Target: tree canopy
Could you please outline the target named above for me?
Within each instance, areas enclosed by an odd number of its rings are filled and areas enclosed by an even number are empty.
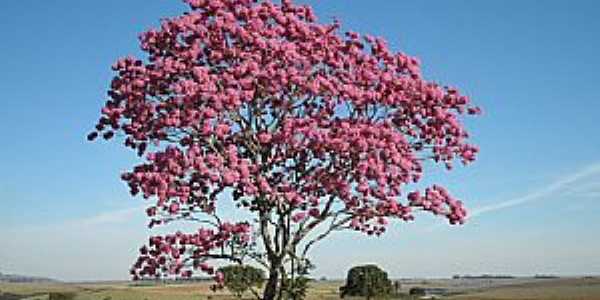
[[[125,57],[113,65],[115,75],[98,123],[87,139],[120,137],[126,146],[145,158],[144,162],[121,175],[132,193],[153,201],[146,211],[152,227],[176,221],[196,221],[202,226],[194,232],[152,236],[131,271],[133,278],[161,276],[191,276],[195,271],[211,274],[221,283],[224,275],[215,271],[212,260],[225,260],[241,264],[251,260],[263,266],[269,274],[263,297],[269,300],[274,298],[285,274],[306,271],[310,265],[307,254],[313,245],[336,230],[352,230],[371,235],[381,235],[392,220],[412,221],[417,211],[427,211],[446,218],[452,224],[462,224],[467,216],[463,204],[438,184],[418,191],[414,186],[425,175],[424,166],[428,160],[450,169],[456,160],[466,164],[475,160],[478,148],[468,143],[468,133],[462,123],[462,116],[481,112],[458,89],[426,80],[422,77],[419,59],[400,52],[392,52],[383,38],[350,32],[340,33],[340,22],[319,23],[311,7],[286,0],[280,2],[241,0],[186,0],[191,10],[180,16],[164,19],[159,27],[143,33],[139,38],[146,58]],[[218,204],[224,201],[233,201],[250,218],[227,220]]]

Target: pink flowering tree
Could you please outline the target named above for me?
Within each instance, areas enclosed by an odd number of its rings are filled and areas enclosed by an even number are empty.
[[[122,58],[113,65],[115,75],[98,123],[87,139],[120,137],[124,144],[145,158],[144,162],[121,176],[133,194],[152,200],[146,211],[151,227],[176,221],[198,222],[200,227],[194,232],[151,237],[131,270],[133,278],[172,276],[188,277],[200,272],[212,275],[219,284],[223,276],[215,271],[215,261],[262,265],[269,275],[263,291],[254,295],[265,300],[281,298],[282,282],[310,268],[309,249],[335,231],[350,230],[370,235],[381,235],[392,222],[412,221],[417,211],[425,211],[447,218],[451,224],[462,224],[467,216],[463,205],[438,184],[420,191],[414,187],[424,174],[424,164],[429,160],[451,170],[455,160],[466,164],[474,160],[478,149],[467,143],[468,134],[461,122],[464,115],[480,113],[459,90],[422,79],[418,58],[391,51],[383,39],[350,32],[340,33],[340,24],[318,24],[311,8],[286,0],[279,2],[249,0],[186,0],[192,10],[183,15],[164,20],[159,28],[149,30],[140,36],[142,50],[148,55],[146,59]],[[232,202],[248,219],[227,220],[229,212],[222,209],[222,202]]]

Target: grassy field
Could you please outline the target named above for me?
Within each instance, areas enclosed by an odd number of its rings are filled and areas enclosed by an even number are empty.
[[[600,300],[600,278],[567,278],[565,279],[541,280],[526,279],[508,280],[402,280],[402,292],[407,293],[410,288],[415,286],[428,287],[440,287],[459,294],[446,299],[467,300],[483,299],[490,300],[510,299],[531,300],[555,299]],[[49,299],[49,293],[75,293],[77,300],[182,300],[230,300],[237,299],[225,291],[213,292],[209,290],[209,283],[179,284],[135,286],[128,283],[120,282],[116,283],[64,284],[30,284],[0,283],[0,300],[45,300]],[[339,299],[337,291],[342,282],[331,281],[313,282],[308,296],[308,300],[328,300]],[[412,298],[399,296],[394,299],[410,299]]]
[[[543,280],[526,283],[494,287],[480,291],[474,291],[451,299],[469,300],[482,299],[488,300],[501,299],[538,300],[536,299],[569,300],[595,300],[600,299],[600,279],[596,278],[592,279],[571,279],[549,280]]]

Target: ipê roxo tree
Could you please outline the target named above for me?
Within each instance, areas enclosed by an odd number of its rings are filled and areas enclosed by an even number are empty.
[[[160,28],[149,30],[140,36],[141,48],[149,57],[142,59],[129,57],[118,60],[113,67],[115,73],[97,127],[87,138],[120,136],[125,145],[145,157],[145,161],[122,175],[133,195],[140,194],[153,201],[146,211],[152,226],[178,221],[197,221],[201,227],[194,232],[151,237],[131,270],[133,278],[161,276],[192,276],[194,272],[206,272],[221,283],[223,275],[215,271],[214,260],[222,260],[242,264],[254,261],[266,269],[268,277],[261,297],[266,300],[281,297],[281,283],[309,267],[308,254],[313,245],[336,230],[354,230],[370,235],[382,235],[390,220],[411,221],[416,211],[422,210],[446,217],[451,224],[463,223],[466,214],[463,204],[438,185],[418,191],[413,184],[422,179],[425,162],[431,160],[450,168],[456,159],[466,163],[473,161],[478,150],[467,142],[468,135],[462,123],[462,115],[480,113],[458,90],[422,79],[418,59],[390,50],[383,39],[350,32],[341,35],[339,23],[319,24],[311,8],[287,0],[280,2],[241,0],[186,0],[192,10],[180,16],[163,20]],[[220,203],[232,200],[248,219],[227,220]]]

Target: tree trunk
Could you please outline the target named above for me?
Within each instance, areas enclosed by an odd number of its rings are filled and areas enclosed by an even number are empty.
[[[273,300],[276,298],[278,290],[279,272],[278,268],[273,268],[273,266],[269,272],[269,277],[266,284],[265,288],[263,292],[263,299],[261,300]]]

